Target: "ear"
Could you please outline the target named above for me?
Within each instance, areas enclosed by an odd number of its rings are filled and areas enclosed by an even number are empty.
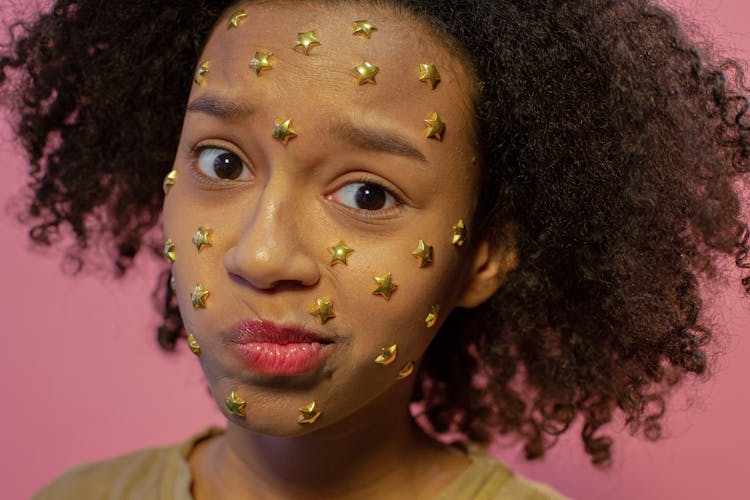
[[[495,294],[505,279],[508,273],[517,267],[518,262],[515,244],[510,239],[504,244],[499,244],[486,240],[481,241],[476,248],[466,287],[457,302],[457,306],[467,308],[473,308],[478,306]]]

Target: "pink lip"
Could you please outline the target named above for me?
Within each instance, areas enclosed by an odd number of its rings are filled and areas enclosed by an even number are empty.
[[[259,319],[247,319],[233,325],[228,329],[230,347],[246,366],[256,373],[263,375],[295,375],[309,371],[323,363],[333,349],[331,340],[316,332],[295,326],[285,326]]]

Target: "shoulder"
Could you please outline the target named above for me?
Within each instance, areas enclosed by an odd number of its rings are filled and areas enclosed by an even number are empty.
[[[510,500],[569,500],[565,496],[546,485],[533,481],[513,472],[502,463],[480,447],[475,445],[470,445],[465,449],[472,463],[466,470],[439,498],[440,500],[455,499]]]
[[[74,467],[40,490],[32,499],[37,500],[100,499],[130,499],[141,498],[164,499],[190,499],[190,472],[186,457],[198,441],[217,433],[219,429],[209,429],[182,443],[170,446],[145,449],[100,462],[81,465]]]

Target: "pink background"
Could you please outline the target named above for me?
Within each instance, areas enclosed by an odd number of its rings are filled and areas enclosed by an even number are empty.
[[[150,301],[157,265],[149,256],[142,256],[138,269],[122,281],[115,281],[104,272],[72,278],[61,273],[59,250],[45,252],[30,249],[25,229],[5,212],[0,217],[4,244],[0,245],[0,311],[5,320],[0,351],[2,411],[0,415],[0,482],[3,498],[24,498],[73,464],[105,458],[148,446],[173,443],[210,424],[221,424],[222,418],[209,399],[198,364],[188,351],[165,355],[156,345],[153,333],[158,320]],[[615,466],[603,472],[590,467],[576,435],[567,436],[541,463],[525,464],[516,445],[499,449],[498,454],[517,471],[550,484],[571,497],[582,499],[748,499],[750,432],[748,425],[750,365],[750,339],[746,338],[750,317],[750,300],[744,300],[736,278],[731,289],[707,291],[717,305],[712,313],[729,334],[722,339],[722,355],[712,377],[706,384],[689,384],[675,400],[666,419],[668,438],[654,444],[617,432]],[[750,59],[750,4],[745,0],[713,0],[701,2],[684,0],[671,2],[697,19],[704,29],[710,29],[726,52]],[[3,208],[12,205],[24,182],[23,161],[6,127],[0,125],[0,198]],[[0,0],[0,18],[7,18],[12,11],[7,0]]]

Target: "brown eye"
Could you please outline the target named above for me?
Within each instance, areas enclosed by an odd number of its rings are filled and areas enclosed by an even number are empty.
[[[339,189],[328,197],[328,198],[341,204],[356,209],[370,211],[376,211],[386,209],[398,204],[398,200],[386,189],[378,184],[369,182],[354,182],[346,185]]]
[[[223,180],[247,180],[251,177],[249,169],[236,154],[222,148],[206,147],[201,150],[198,160],[198,166],[201,172],[206,175],[213,178]]]

